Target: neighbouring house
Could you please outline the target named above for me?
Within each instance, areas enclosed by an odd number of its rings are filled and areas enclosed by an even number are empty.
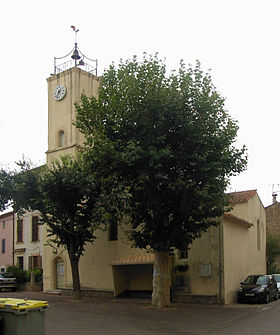
[[[277,198],[276,194],[273,194],[272,202],[273,203],[265,208],[266,212],[267,222],[267,234],[276,235],[280,235],[280,204],[277,200]]]
[[[268,206],[265,208],[266,212],[267,226],[267,235],[276,235],[280,236],[280,204],[277,200],[277,194],[273,192],[272,199],[272,204]],[[280,257],[277,257],[274,264],[279,271],[280,268]]]
[[[5,272],[7,267],[7,266],[15,264],[14,263],[13,254],[14,232],[14,213],[15,212],[11,211],[10,212],[4,213],[0,215],[0,249],[1,247],[0,254],[0,272]]]
[[[22,215],[18,214],[16,215],[15,222],[14,250],[14,263],[20,268],[24,270],[32,270],[36,268],[42,268],[42,246],[43,242],[42,235],[42,226],[39,225],[39,220],[40,214],[37,210],[33,212],[26,212]]]

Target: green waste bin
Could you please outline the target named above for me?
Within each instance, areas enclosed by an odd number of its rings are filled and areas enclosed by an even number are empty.
[[[45,313],[48,308],[48,301],[43,301],[22,299],[0,298],[0,314],[1,318],[0,323],[0,335],[45,335]]]

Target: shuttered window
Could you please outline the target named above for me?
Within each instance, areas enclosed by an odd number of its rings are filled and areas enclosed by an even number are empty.
[[[38,216],[33,216],[32,219],[32,239],[30,240],[34,241],[38,241],[39,239],[39,226],[38,222],[39,220]]]
[[[17,224],[17,242],[23,242],[23,221],[22,219],[18,219]]]
[[[34,270],[36,268],[42,268],[42,257],[39,255],[35,255],[37,256],[29,256],[28,265],[29,270]]]

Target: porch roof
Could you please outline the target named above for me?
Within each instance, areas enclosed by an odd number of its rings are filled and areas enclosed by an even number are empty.
[[[253,224],[247,221],[236,216],[229,213],[224,213],[225,218],[226,218],[233,223],[235,223],[247,228],[249,228],[253,226]]]
[[[154,254],[152,253],[149,253],[145,254],[128,255],[113,261],[111,265],[128,265],[147,264],[154,264]]]

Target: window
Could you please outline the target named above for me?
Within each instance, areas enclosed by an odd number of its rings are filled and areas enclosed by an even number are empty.
[[[187,259],[188,257],[188,250],[180,250],[180,259]]]
[[[40,268],[42,267],[42,263],[41,256],[39,255],[35,255],[37,256],[29,256],[29,266],[28,264],[29,270],[34,270],[36,268]]]
[[[211,275],[211,263],[203,263],[205,264],[201,264],[201,276],[204,277],[210,277]]]
[[[257,249],[260,250],[260,222],[261,221],[257,220]]]
[[[109,226],[109,241],[113,241],[118,240],[118,223],[114,221],[115,222],[111,222]]]
[[[5,239],[2,239],[2,254],[6,253],[5,252]]]
[[[23,270],[24,266],[24,257],[22,256],[18,256],[17,259],[17,266],[21,269]]]
[[[17,224],[17,242],[23,242],[23,221],[22,219],[18,219]]]
[[[38,229],[39,231],[39,223],[38,225],[39,217],[37,216],[33,216],[32,219],[32,236],[31,240],[34,241],[38,241],[39,239],[39,234],[37,233],[39,233]]]
[[[2,224],[2,228],[5,229],[5,221],[3,221]]]
[[[63,130],[60,130],[58,136],[58,146],[60,147],[64,147],[65,145],[65,134]]]

